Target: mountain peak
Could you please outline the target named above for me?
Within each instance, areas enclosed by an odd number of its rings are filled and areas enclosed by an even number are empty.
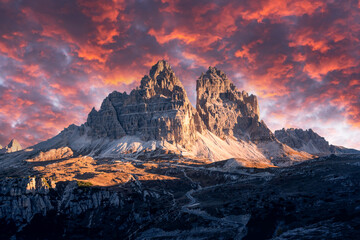
[[[154,140],[165,141],[183,146],[189,146],[196,140],[196,130],[201,129],[201,124],[195,110],[192,106],[180,81],[175,75],[168,62],[161,60],[156,63],[150,70],[149,75],[145,75],[141,81],[140,88],[131,91],[129,95],[116,92],[111,93],[103,102],[99,111],[93,109],[88,116],[87,124],[92,129],[88,135],[99,137],[108,137],[112,139],[119,139],[127,135],[141,137],[143,141]]]
[[[0,144],[0,150],[1,148],[2,152],[9,153],[18,151],[22,150],[22,146],[20,144],[16,139],[12,139],[9,143],[8,145],[3,148],[2,148]]]
[[[209,67],[206,73],[202,73],[197,82],[197,103],[196,107],[200,116],[209,130],[213,132],[218,136],[222,138],[229,136],[237,136],[241,138],[256,140],[265,139],[274,139],[273,135],[263,122],[259,122],[259,115],[260,117],[258,102],[256,96],[252,95],[249,96],[247,92],[238,90],[234,84],[229,80],[225,73],[215,67]]]
[[[165,71],[163,70],[172,71],[170,64],[166,61],[164,60],[160,60],[154,65],[153,65],[150,71],[150,76],[154,78],[156,78],[156,75],[159,73]]]
[[[23,149],[22,148],[20,144],[16,139],[12,139],[8,145],[8,148],[15,148],[19,150]]]
[[[176,76],[169,63],[164,60],[160,60],[153,66],[152,67],[149,73],[149,75],[144,76],[142,80],[141,81],[140,89],[148,89],[146,90],[152,89],[157,93],[161,92],[165,89],[166,90],[173,91],[174,87],[178,86],[183,89],[183,87],[181,83],[177,77]],[[150,95],[154,95],[154,91],[153,93],[150,93]]]
[[[209,66],[208,70],[207,71],[204,75],[210,77],[210,79],[215,78],[219,79],[220,80],[229,81],[226,74],[222,71],[221,70],[216,68],[216,67]]]

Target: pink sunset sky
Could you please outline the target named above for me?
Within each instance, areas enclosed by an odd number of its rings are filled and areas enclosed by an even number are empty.
[[[262,118],[273,131],[282,127],[311,128],[333,144],[360,149],[360,3],[356,0],[335,1],[301,0],[263,0],[195,1],[191,0],[179,1],[161,0],[157,1],[83,0],[64,1],[54,0],[0,0],[0,144],[5,145],[14,137],[23,145],[29,146],[52,137],[70,124],[82,124],[93,106],[98,109],[103,99],[113,90],[129,92],[138,85],[143,75],[147,74],[151,66],[161,59],[167,60],[185,87],[191,101],[195,105],[196,79],[211,65],[224,71],[240,90],[245,90],[258,96]]]

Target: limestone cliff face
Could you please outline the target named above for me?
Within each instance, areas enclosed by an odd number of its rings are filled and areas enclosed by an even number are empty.
[[[248,93],[244,91],[239,91],[231,81],[227,77],[225,73],[213,67],[209,67],[208,71],[204,75],[204,72],[197,81],[197,99],[196,108],[201,118],[204,122],[208,130],[223,138],[227,136],[234,136],[243,139],[256,141],[263,140],[273,140],[275,137],[263,121],[259,121],[259,109],[257,97],[253,95],[248,95]]]
[[[92,129],[88,134],[95,137],[108,137],[112,139],[117,139],[127,135],[134,135],[139,136],[144,140],[165,140],[186,147],[191,145],[196,139],[196,131],[202,131],[202,124],[199,117],[189,101],[186,93],[181,83],[167,62],[160,61],[150,69],[150,74],[143,77],[140,87],[130,92],[130,94],[113,91],[103,102],[99,111],[93,109],[90,113],[85,125]]]

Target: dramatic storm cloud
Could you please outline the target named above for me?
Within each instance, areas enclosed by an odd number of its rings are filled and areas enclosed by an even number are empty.
[[[284,127],[312,128],[328,139],[331,143],[360,149],[360,3],[356,0],[335,1],[291,0],[194,1],[164,0],[159,1],[89,0],[33,0],[29,1],[11,0],[0,0],[0,144],[4,145],[12,138],[17,138],[23,145],[28,146],[51,137],[72,123],[79,124],[83,123],[92,107],[99,107],[103,98],[113,90],[128,91],[137,86],[141,78],[157,60],[164,59],[168,60],[187,90],[191,101],[195,104],[195,83],[200,74],[210,66],[215,66],[223,70],[239,88],[258,95],[263,119],[272,130]]]

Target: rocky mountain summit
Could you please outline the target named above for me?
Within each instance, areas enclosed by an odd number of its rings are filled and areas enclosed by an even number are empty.
[[[92,157],[110,157],[131,156],[135,158],[146,155],[173,153],[195,159],[218,161],[230,159],[237,159],[238,164],[245,166],[261,166],[290,165],[296,162],[307,160],[313,158],[309,153],[299,152],[278,141],[264,122],[259,119],[260,113],[257,97],[238,90],[222,71],[210,66],[208,71],[202,74],[197,81],[197,97],[196,110],[191,104],[183,86],[168,63],[163,60],[156,63],[151,69],[149,73],[142,78],[140,86],[128,93],[113,92],[106,97],[98,111],[93,108],[84,124],[80,126],[72,125],[53,138],[34,146],[35,155],[41,152],[68,147],[76,154],[88,155]]]
[[[208,130],[212,132],[221,138],[232,136],[245,140],[258,141],[270,140],[270,141],[275,139],[273,133],[269,130],[264,122],[260,120],[260,112],[257,97],[244,91],[240,92],[235,86],[227,77],[225,73],[213,67],[209,67],[208,71],[204,75],[204,72],[197,81],[196,89],[197,91],[197,99],[196,108],[201,118],[205,124]]]
[[[167,62],[161,60],[151,68],[149,75],[144,76],[141,82],[140,87],[134,90],[129,94],[116,92],[111,93],[103,102],[99,111],[94,109],[90,112],[85,126],[91,127],[90,135],[94,137],[107,137],[111,139],[118,139],[127,135],[135,135],[140,136],[142,140],[146,141],[151,140],[163,140],[183,146],[188,147],[192,145],[196,139],[196,131],[202,132],[202,124],[197,113],[191,104],[181,83]]]
[[[348,149],[340,146],[330,145],[328,141],[323,137],[322,137],[311,129],[305,130],[301,129],[297,129],[291,128],[287,129],[275,130],[275,135],[280,141],[296,150],[308,152],[308,153],[318,155],[326,155],[339,153],[340,154],[349,154],[360,153],[360,152],[354,149]]]
[[[206,73],[202,73],[197,82],[197,100],[196,107],[198,112],[208,131],[214,134],[221,139],[235,139],[239,142],[253,143],[256,144],[257,150],[260,152],[275,165],[286,165],[294,161],[300,161],[312,158],[308,154],[298,152],[285,145],[277,140],[271,130],[266,126],[265,122],[260,120],[260,112],[257,97],[244,91],[239,91],[233,83],[228,78],[225,73],[214,67],[210,67]]]
[[[9,143],[8,145],[3,148],[2,147],[0,144],[0,153],[10,153],[22,150],[22,146],[20,144],[16,139],[12,139]]]

